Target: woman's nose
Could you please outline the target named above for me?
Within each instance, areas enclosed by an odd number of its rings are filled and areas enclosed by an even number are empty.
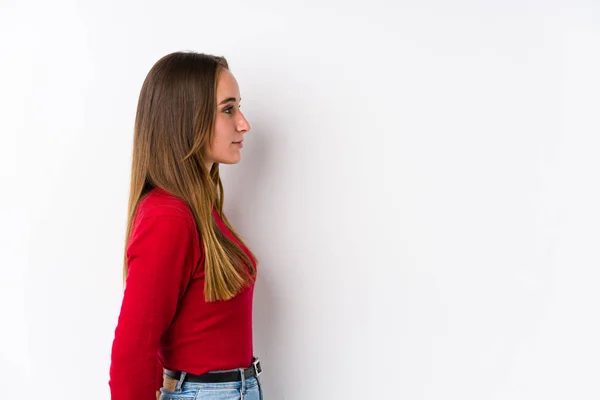
[[[245,133],[251,129],[251,127],[249,123],[243,114],[241,114],[241,117],[239,121],[238,122],[238,130]]]

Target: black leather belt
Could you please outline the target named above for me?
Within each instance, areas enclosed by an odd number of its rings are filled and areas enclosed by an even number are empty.
[[[209,372],[201,375],[197,375],[186,373],[184,381],[194,382],[209,383],[241,381],[241,373],[240,369],[235,371],[221,372],[216,371],[214,372]],[[254,357],[250,367],[243,369],[244,379],[248,379],[252,377],[258,377],[262,371],[259,359]],[[174,379],[180,380],[181,375],[181,371],[175,371],[164,369],[164,374]]]

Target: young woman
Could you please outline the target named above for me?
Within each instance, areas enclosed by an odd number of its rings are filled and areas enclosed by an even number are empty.
[[[257,269],[257,260],[229,223],[223,212],[223,188],[219,174],[219,163],[234,164],[240,161],[242,144],[250,125],[240,110],[239,87],[224,58],[191,52],[176,52],[161,58],[150,70],[142,86],[135,120],[132,169],[124,263],[124,294],[112,347],[109,383],[113,400],[233,399],[262,400],[262,389],[259,381],[260,363],[253,353],[252,318],[252,301]]]

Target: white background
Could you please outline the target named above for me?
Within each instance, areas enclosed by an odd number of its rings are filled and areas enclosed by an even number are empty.
[[[121,270],[134,115],[141,83],[154,61],[175,50],[192,50],[226,56],[241,87],[242,108],[251,124],[240,165],[223,167],[227,214],[260,259],[261,273],[256,287],[254,309],[255,350],[265,369],[262,379],[267,400],[393,399],[428,400],[455,399],[600,399],[600,323],[598,317],[600,274],[600,128],[600,7],[592,1],[394,1],[224,2],[162,1],[30,2],[2,0],[0,10],[0,317],[0,372],[3,398],[107,399],[110,350],[122,295]]]

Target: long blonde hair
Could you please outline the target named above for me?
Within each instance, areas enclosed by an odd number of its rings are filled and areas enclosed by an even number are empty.
[[[230,69],[224,57],[192,52],[175,52],[162,57],[150,70],[141,88],[135,120],[131,180],[126,233],[123,278],[124,285],[128,274],[126,249],[137,207],[141,199],[153,188],[158,187],[184,200],[190,206],[204,250],[205,286],[205,301],[227,300],[232,298],[250,282],[255,279],[256,271],[250,257],[218,228],[212,214],[213,207],[237,240],[245,246],[245,244],[229,223],[223,212],[224,193],[219,173],[219,163],[214,163],[210,171],[205,166],[204,155],[213,138],[216,109],[216,90],[218,75],[223,69]],[[255,261],[256,257],[250,252]]]

